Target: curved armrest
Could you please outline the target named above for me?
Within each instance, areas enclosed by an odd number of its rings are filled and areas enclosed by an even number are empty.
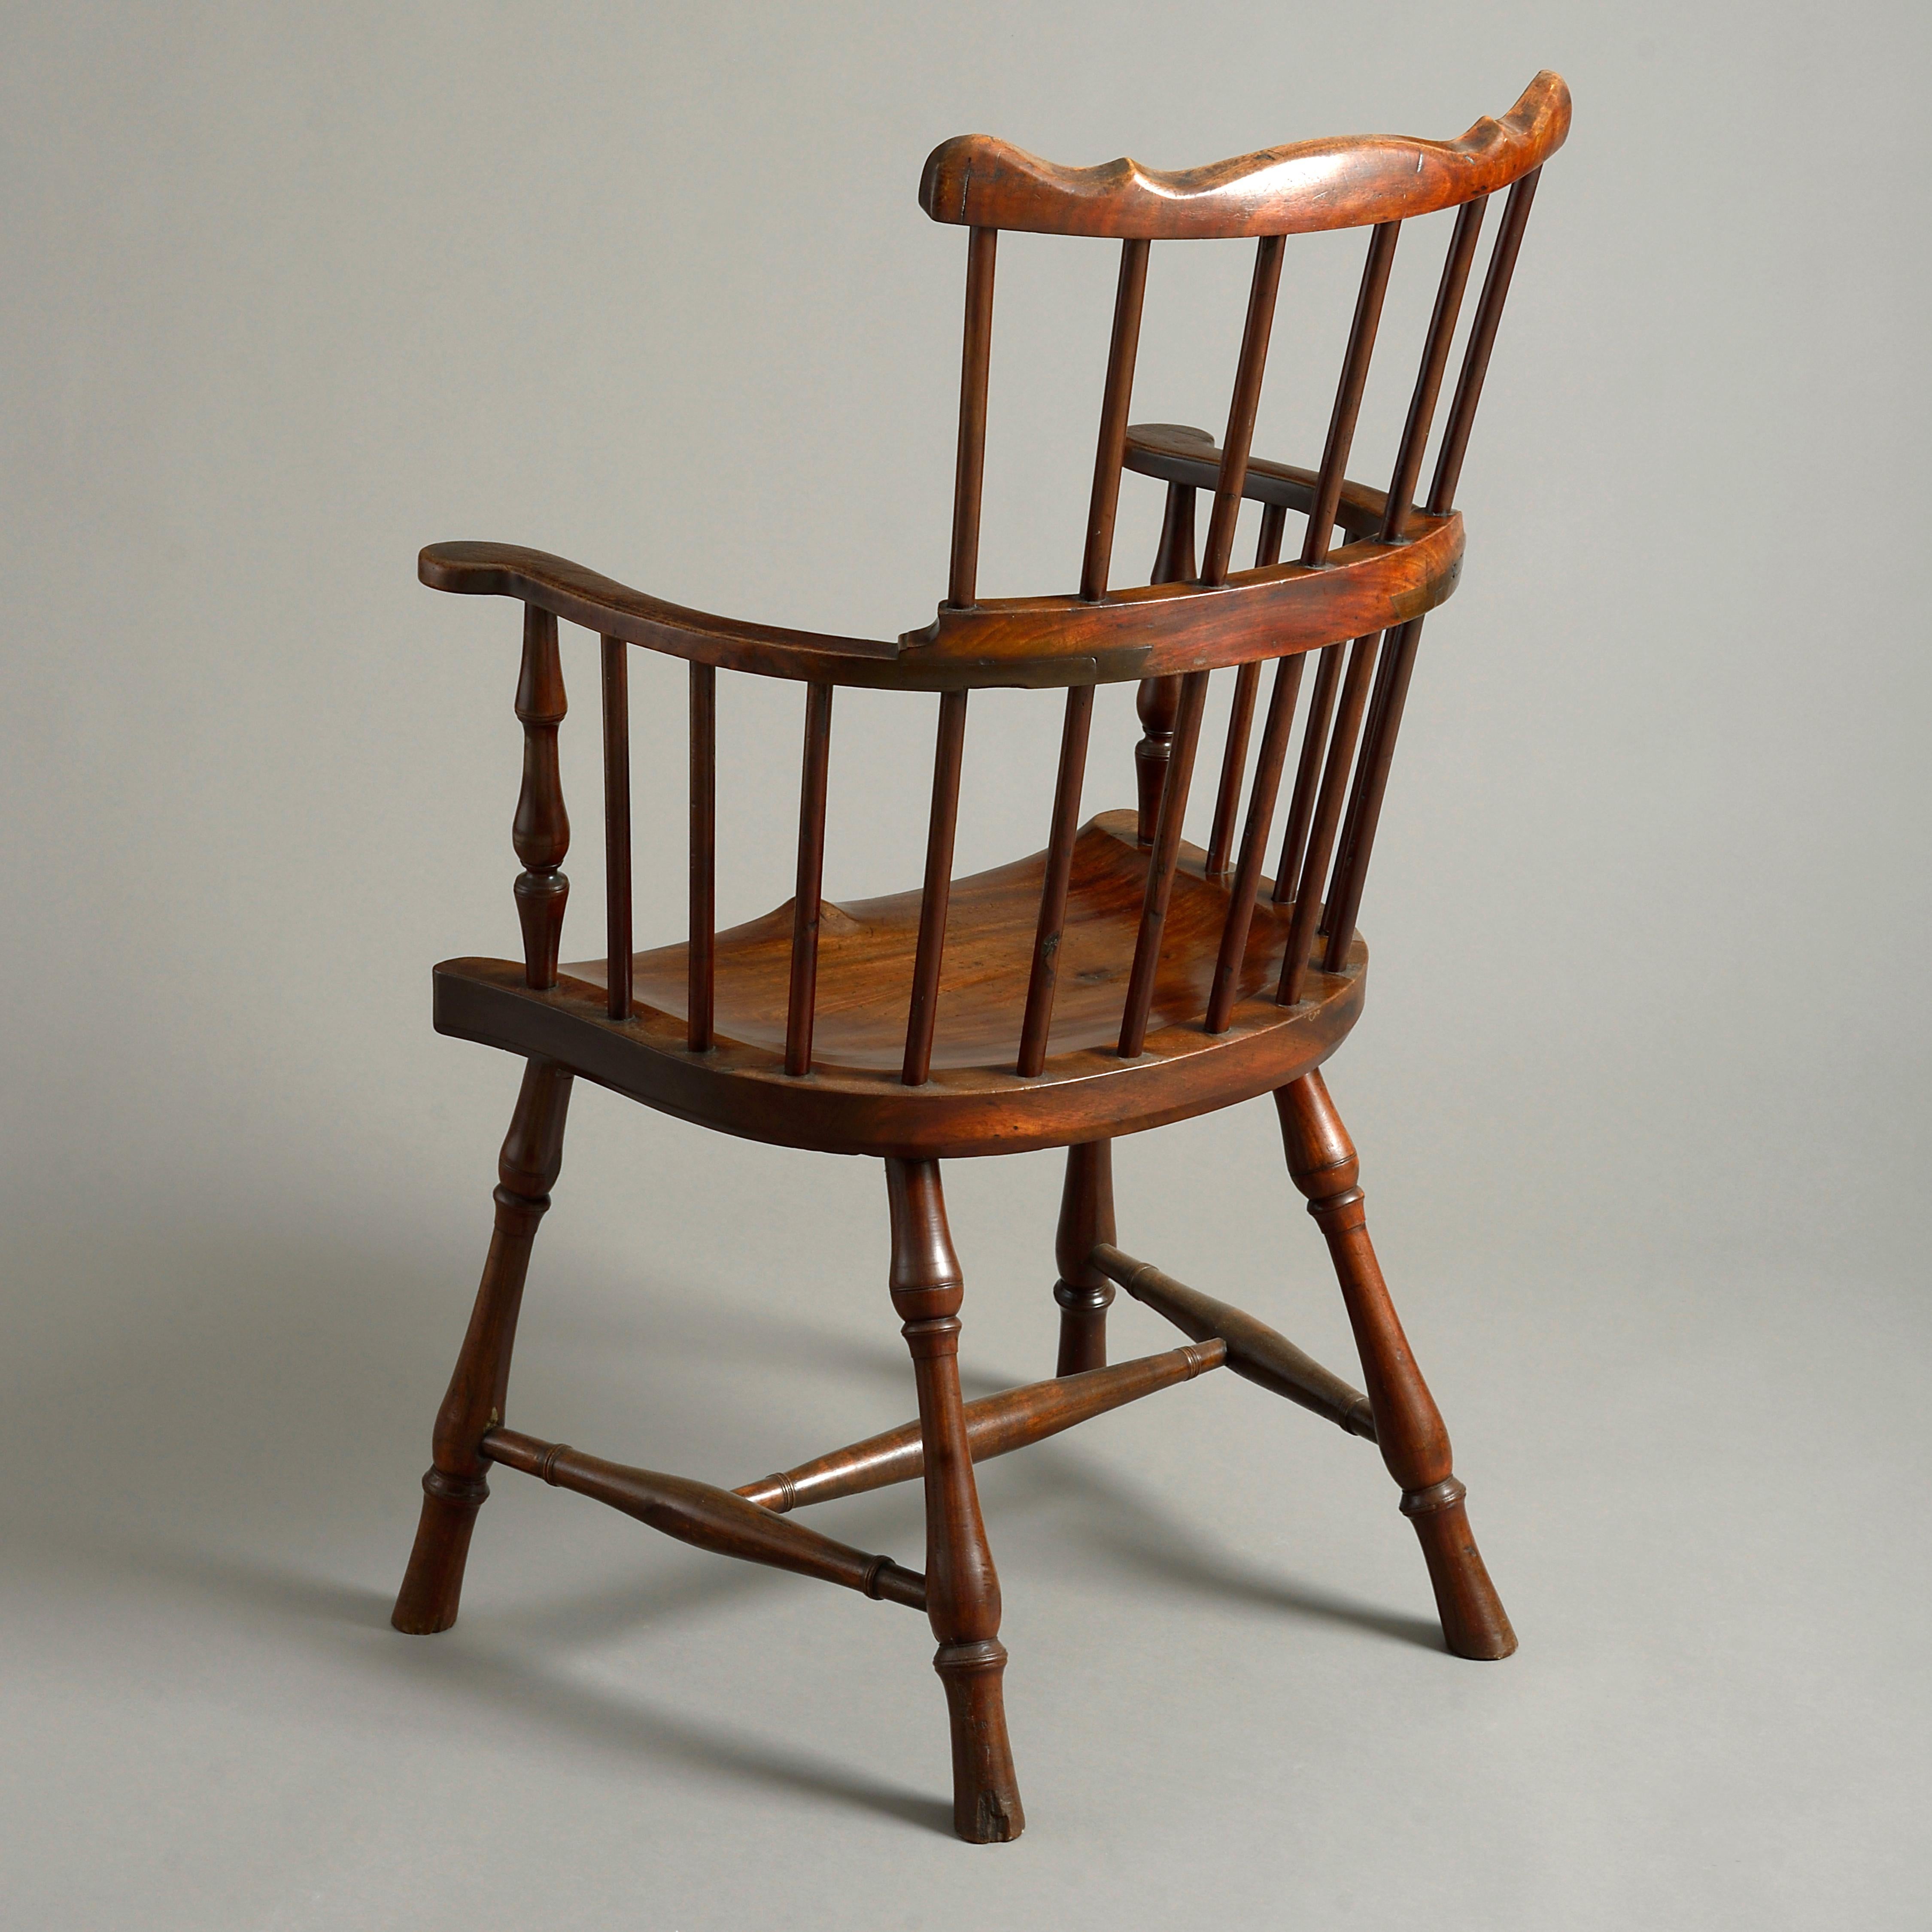
[[[680,607],[623,585],[564,559],[522,546],[457,541],[428,545],[418,556],[419,580],[430,588],[462,594],[499,596],[517,598],[595,632],[696,662],[796,680],[848,683],[895,682],[898,680],[878,675],[897,662],[901,648],[896,642],[837,637],[733,620]]]
[[[1184,425],[1160,424],[1131,426],[1126,432],[1123,462],[1126,469],[1162,481],[1214,490],[1218,483],[1221,452],[1208,432]],[[1318,478],[1316,471],[1250,456],[1243,494],[1245,498],[1305,513],[1312,508]],[[1378,532],[1386,508],[1387,494],[1345,479],[1337,506],[1335,522],[1354,538],[1373,538]],[[1419,514],[1412,510],[1404,532],[1410,522],[1420,522]]]

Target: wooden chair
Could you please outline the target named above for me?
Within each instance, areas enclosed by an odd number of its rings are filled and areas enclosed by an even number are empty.
[[[479,542],[434,544],[419,560],[426,585],[522,602],[523,782],[514,824],[524,959],[454,958],[434,970],[436,1029],[509,1051],[527,1063],[500,1163],[494,1236],[472,1319],[436,1425],[419,1528],[393,1622],[410,1634],[448,1628],[492,1464],[597,1498],[679,1539],[926,1611],[950,1711],[956,1831],[976,1842],[1013,1838],[1024,1824],[1004,1715],[1000,1591],[976,1492],[974,1464],[1221,1366],[1378,1444],[1421,1542],[1448,1648],[1460,1657],[1502,1658],[1516,1642],[1472,1537],[1444,1424],[1406,1341],[1366,1231],[1355,1153],[1318,1072],[1360,1013],[1366,951],[1354,926],[1424,620],[1455,587],[1465,538],[1453,499],[1540,166],[1568,133],[1568,89],[1545,72],[1508,113],[1448,144],[1384,136],[1304,142],[1181,173],[1051,166],[987,136],[949,140],[928,160],[920,195],[928,216],[970,230],[950,587],[934,622],[890,642],[790,632],[682,610],[535,550]],[[918,1421],[734,1490],[609,1462],[505,1426],[512,1342],[533,1238],[560,1167],[567,1102],[578,1076],[700,1126],[770,1143],[883,1159],[891,1220],[890,1289],[914,1365]],[[1121,261],[1078,593],[981,601],[976,577],[996,243],[1001,228],[1118,240]],[[1110,1141],[1267,1093],[1277,1102],[1289,1171],[1329,1246],[1360,1352],[1364,1394],[1258,1322],[1116,1246]],[[963,1285],[941,1198],[942,1161],[1052,1147],[1068,1150],[1057,1245],[1057,1378],[963,1404],[956,1370]],[[834,692],[847,685],[939,694],[926,874],[918,890],[840,908],[820,898]],[[803,686],[803,752],[795,898],[766,916],[720,934],[714,921],[715,684],[720,668]],[[1128,422],[1150,242],[1256,237],[1252,281],[1225,436]],[[1324,448],[1314,470],[1250,458],[1286,236],[1352,226],[1371,232]],[[633,644],[689,662],[689,903],[683,941],[633,952],[626,665]],[[951,868],[969,694],[991,686],[1064,690],[1066,717],[1044,850],[958,881]],[[601,636],[607,958],[559,967],[568,827],[559,779],[560,618]],[[1405,221],[1452,208],[1445,262],[1386,492],[1347,480],[1349,452],[1398,236]],[[924,1574],[836,1541],[796,1520],[805,1504],[921,1478],[927,1523]],[[1077,824],[1096,685],[1138,680],[1138,807]],[[1166,482],[1165,524],[1150,586],[1109,590],[1112,539],[1123,469]],[[1233,669],[1232,712],[1207,850],[1182,839],[1210,674]],[[1508,190],[1424,500],[1415,494],[1490,197]],[[1172,1352],[1107,1366],[1105,1320],[1118,1285],[1191,1338]],[[1274,878],[1262,874],[1298,710],[1300,746]],[[1264,506],[1254,567],[1229,569],[1243,500]],[[1242,812],[1262,663],[1275,665]],[[1299,556],[1280,562],[1288,513],[1306,519]],[[1197,563],[1194,504],[1213,499]]]

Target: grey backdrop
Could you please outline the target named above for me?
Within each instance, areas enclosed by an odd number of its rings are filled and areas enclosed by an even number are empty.
[[[265,1926],[1811,1926],[1925,1924],[1925,172],[1922,7],[1242,5],[8,9],[4,142],[6,986],[2,1864],[14,1924]],[[1575,132],[1547,171],[1462,496],[1464,589],[1432,626],[1364,916],[1376,958],[1369,1011],[1330,1083],[1364,1151],[1374,1226],[1522,1639],[1493,1669],[1432,1647],[1425,1578],[1373,1456],[1241,1385],[1194,1388],[986,1472],[1028,1837],[1004,1850],[946,1836],[942,1706],[919,1622],[662,1543],[508,1477],[480,1522],[463,1624],[433,1645],[386,1628],[442,1383],[484,1240],[514,1070],[428,1030],[428,966],[513,945],[514,612],[414,581],[422,543],[501,536],[566,554],[679,601],[875,635],[922,622],[943,587],[962,253],[914,199],[920,162],[970,128],[1069,160],[1185,165],[1307,134],[1382,127],[1448,136],[1540,67],[1566,74]],[[736,1482],[908,1412],[876,1172],[705,1136],[591,1090],[532,1276],[514,1402],[524,1425],[605,1454]],[[1060,588],[1072,578],[1099,390],[1112,250],[1013,237],[1001,254],[983,589]],[[1346,1365],[1346,1327],[1262,1104],[1122,1145],[1123,1240]],[[1054,1162],[1046,1156],[954,1172],[975,1388],[1050,1365]],[[929,700],[842,699],[826,890],[836,898],[917,874]],[[1156,250],[1136,415],[1220,428],[1243,289],[1245,249]],[[782,838],[796,790],[797,692],[727,680],[722,898],[747,916],[788,894]],[[959,870],[1040,843],[1057,701],[1006,693],[975,703]],[[1257,447],[1308,460],[1326,410],[1357,242],[1298,244]],[[676,893],[680,668],[637,654],[640,894]],[[567,650],[566,784],[577,806],[575,952],[595,950],[594,647]],[[916,1499],[894,1492],[828,1514],[868,1547],[918,1546]],[[1127,694],[1103,706],[1089,808],[1123,800]],[[1116,580],[1144,567],[1157,492],[1130,482]],[[1406,252],[1390,320],[1412,326],[1437,244]],[[1391,359],[1364,428],[1376,469],[1403,398]],[[1158,1346],[1159,1324],[1118,1317],[1120,1347]]]

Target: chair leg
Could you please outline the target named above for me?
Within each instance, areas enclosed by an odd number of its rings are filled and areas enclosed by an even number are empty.
[[[1110,1142],[1102,1140],[1069,1147],[1056,1244],[1056,1258],[1059,1275],[1053,1292],[1061,1311],[1057,1376],[1063,1376],[1106,1366],[1106,1317],[1115,1293],[1113,1282],[1091,1268],[1088,1261],[1096,1244],[1115,1240]]]
[[[494,1190],[495,1228],[470,1322],[434,1432],[433,1464],[423,1478],[424,1498],[414,1546],[391,1622],[397,1629],[412,1635],[446,1630],[456,1620],[466,1560],[477,1511],[489,1493],[480,1439],[502,1416],[514,1333],[532,1242],[560,1170],[572,1075],[551,1062],[530,1060],[500,1160],[500,1186]]]
[[[1007,1652],[998,1640],[1001,1594],[980,1512],[956,1369],[963,1281],[948,1228],[937,1161],[887,1160],[886,1166],[892,1229],[891,1293],[914,1362],[924,1456],[928,1612],[938,1645],[934,1662],[946,1694],[951,1726],[956,1832],[970,1843],[1001,1842],[1019,1837],[1025,1822],[1014,1774],[1004,1708],[1003,1678]]]
[[[1409,1349],[1366,1231],[1356,1153],[1318,1073],[1312,1072],[1275,1093],[1289,1169],[1328,1244],[1356,1340],[1384,1460],[1402,1490],[1401,1510],[1414,1522],[1428,1568],[1448,1646],[1456,1655],[1479,1660],[1500,1659],[1514,1652],[1517,1640],[1487,1573],[1466,1520],[1464,1487],[1453,1473],[1450,1441],[1442,1418]]]

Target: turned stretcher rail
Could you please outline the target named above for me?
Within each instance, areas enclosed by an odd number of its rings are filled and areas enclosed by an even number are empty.
[[[923,1610],[926,1606],[926,1578],[882,1556],[867,1554],[801,1525],[784,1520],[730,1492],[691,1479],[612,1463],[559,1444],[497,1426],[483,1436],[481,1450],[490,1460],[605,1503],[671,1537],[700,1548],[837,1583],[872,1598]]]
[[[968,1444],[975,1464],[1029,1445],[1098,1415],[1222,1365],[1226,1346],[1213,1339],[1165,1353],[1008,1390],[964,1406]],[[914,1421],[740,1488],[734,1493],[774,1513],[919,1479],[925,1469],[920,1425]]]
[[[1374,1441],[1377,1432],[1369,1398],[1252,1316],[1192,1288],[1104,1242],[1093,1249],[1090,1263],[1094,1269],[1197,1340],[1218,1340],[1225,1345],[1226,1366],[1237,1375],[1328,1418],[1348,1432]]]

